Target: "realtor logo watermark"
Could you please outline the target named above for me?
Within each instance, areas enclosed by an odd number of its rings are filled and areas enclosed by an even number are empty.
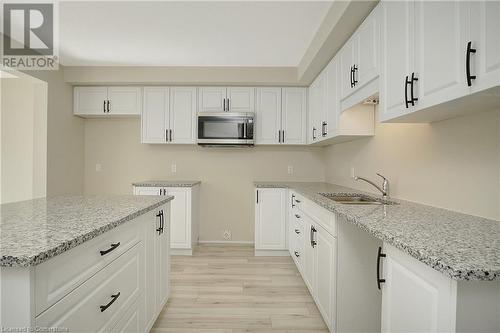
[[[40,2],[29,3],[23,2],[3,2],[2,7],[2,16],[3,20],[2,31],[3,36],[2,45],[1,63],[3,66],[23,70],[58,70],[58,59],[56,13],[56,2]]]

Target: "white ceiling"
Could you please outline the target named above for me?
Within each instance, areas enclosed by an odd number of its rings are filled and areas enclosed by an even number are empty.
[[[281,1],[277,2],[263,1],[258,2],[252,1],[241,2],[231,1],[219,2],[209,1],[197,2],[189,1],[177,2],[154,1],[70,2],[60,2],[60,57],[62,65],[73,66],[111,66],[115,65],[132,66],[297,66],[331,5],[330,1]]]

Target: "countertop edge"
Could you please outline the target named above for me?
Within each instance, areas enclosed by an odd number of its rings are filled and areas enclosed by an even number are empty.
[[[4,256],[0,257],[0,267],[5,268],[11,267],[14,268],[27,268],[34,267],[54,257],[72,249],[115,228],[164,204],[173,200],[175,196],[166,196],[159,201],[124,217],[116,221],[107,224],[101,227],[69,241],[67,241],[53,248],[40,253],[34,256],[28,257],[20,257]]]
[[[335,204],[328,206],[311,195],[306,191],[302,190],[298,187],[293,185],[280,182],[272,183],[274,182],[254,182],[254,188],[280,188],[293,190],[297,192],[321,207],[333,213],[341,216],[350,223],[355,225],[361,229],[384,242],[386,242],[417,260],[436,270],[454,280],[459,281],[500,281],[500,270],[492,270],[488,271],[480,270],[457,270],[445,264],[438,259],[429,254],[423,253],[419,251],[414,251],[404,244],[376,230],[371,229],[358,221],[356,217],[345,213],[336,209]],[[353,192],[377,196],[358,190],[352,189]],[[398,202],[405,202],[402,200],[395,200]],[[438,209],[443,209],[440,208],[429,206]],[[424,206],[428,206],[423,204],[418,204]]]
[[[201,181],[163,181],[157,180],[159,181],[150,181],[134,182],[133,181],[132,186],[137,187],[184,187],[188,188],[189,187],[193,187],[201,184]]]

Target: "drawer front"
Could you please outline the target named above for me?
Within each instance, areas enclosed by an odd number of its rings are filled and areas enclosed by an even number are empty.
[[[143,327],[144,319],[144,298],[139,296],[139,299],[131,305],[131,307],[125,311],[124,315],[119,319],[117,324],[112,330],[113,333],[136,333],[143,332],[145,328]]]
[[[303,200],[298,210],[308,215],[312,220],[320,225],[329,233],[336,238],[337,233],[336,218],[335,214],[329,211],[308,199],[303,198]]]
[[[141,240],[144,223],[144,219],[152,217],[148,214],[137,217],[134,221],[130,221],[72,249],[48,260],[35,268],[35,282],[36,316],[62,298],[129,249]],[[101,255],[101,251],[109,251],[110,251]],[[111,244],[119,244],[116,247]]]
[[[36,326],[43,327],[58,327],[67,328],[71,332],[108,332],[115,326],[118,320],[131,305],[136,302],[143,290],[144,282],[144,254],[142,241],[140,242],[98,273],[44,312],[35,319]]]

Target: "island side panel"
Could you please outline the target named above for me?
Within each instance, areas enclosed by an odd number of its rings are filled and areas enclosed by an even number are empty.
[[[0,309],[0,328],[26,328],[34,326],[35,316],[34,278],[34,271],[33,267],[24,268],[14,267],[0,267],[0,298],[1,302]]]
[[[456,333],[466,333],[470,332],[483,333],[500,332],[500,281],[458,281],[457,298]]]

